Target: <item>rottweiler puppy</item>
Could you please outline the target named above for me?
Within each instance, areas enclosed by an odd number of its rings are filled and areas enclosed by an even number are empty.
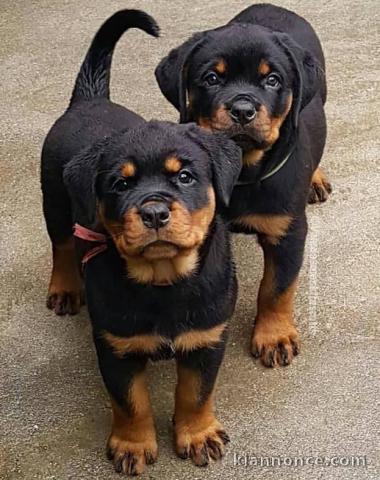
[[[302,263],[307,227],[305,208],[307,201],[324,201],[331,190],[330,184],[318,166],[323,152],[326,136],[324,105],[326,98],[325,63],[321,46],[315,32],[308,22],[293,12],[267,3],[247,8],[226,25],[216,29],[196,34],[161,61],[156,70],[156,77],[163,94],[180,112],[180,122],[194,121],[209,131],[222,133],[236,142],[243,150],[243,168],[228,209],[223,213],[230,222],[232,231],[257,235],[265,257],[264,275],[259,290],[257,312],[251,342],[251,352],[267,366],[288,365],[299,350],[299,337],[293,321],[293,302],[297,278]]]
[[[228,319],[233,313],[237,291],[235,271],[231,257],[228,228],[217,211],[227,206],[241,169],[241,149],[224,135],[212,135],[194,124],[182,125],[157,121],[145,122],[141,117],[109,100],[109,73],[113,47],[126,28],[136,27],[156,36],[158,27],[152,18],[140,11],[120,11],[108,20],[97,33],[78,75],[69,109],[51,130],[44,145],[42,161],[42,182],[46,222],[53,245],[54,257],[53,277],[49,294],[49,306],[59,314],[77,312],[80,301],[80,275],[77,269],[72,223],[82,259],[86,297],[101,374],[111,399],[113,419],[106,450],[117,471],[133,475],[140,473],[157,458],[156,434],[145,374],[147,361],[176,358],[178,381],[176,391],[174,421],[176,451],[181,458],[191,458],[196,465],[203,466],[222,457],[228,436],[214,414],[213,405],[214,384],[224,354]]]

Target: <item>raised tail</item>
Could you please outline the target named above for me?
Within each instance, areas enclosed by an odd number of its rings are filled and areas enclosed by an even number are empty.
[[[138,28],[155,37],[159,37],[159,26],[151,16],[140,10],[133,10],[126,9],[117,12],[108,19],[101,27],[95,36],[88,51],[78,74],[70,102],[70,106],[81,100],[87,100],[95,98],[109,98],[110,71],[113,53],[116,44],[125,31],[130,28]]]

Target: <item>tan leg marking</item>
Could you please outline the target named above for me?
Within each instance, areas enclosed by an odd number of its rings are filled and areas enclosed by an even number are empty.
[[[308,202],[311,204],[316,203],[320,203],[325,202],[328,198],[332,191],[332,186],[323,170],[319,166],[314,172],[312,177],[310,190]]]
[[[158,452],[154,423],[146,382],[145,373],[139,373],[134,379],[129,391],[128,404],[131,405],[131,412],[127,413],[119,407],[117,403],[111,398],[113,416],[112,427],[112,431],[107,444],[107,450],[108,458],[113,461],[116,471],[131,475],[141,474],[144,470],[146,465],[154,463],[157,458]]]
[[[73,315],[79,312],[80,308],[84,301],[82,281],[79,271],[75,248],[74,238],[70,237],[66,242],[58,245],[53,245],[53,266],[47,300],[47,307],[53,310],[58,315],[63,315],[68,314]]]
[[[176,390],[175,419],[175,434],[176,452],[181,458],[185,459],[190,457],[197,466],[204,466],[208,464],[210,459],[217,460],[224,456],[225,444],[229,441],[228,436],[219,422],[215,417],[214,413],[212,393],[205,401],[201,403],[200,395],[201,395],[200,389],[201,381],[199,375],[194,371],[178,365],[178,382]]]
[[[272,367],[279,365],[284,366],[288,365],[299,351],[299,336],[296,328],[293,322],[293,305],[296,286],[296,281],[291,284],[285,292],[278,296],[275,296],[275,273],[273,260],[270,251],[270,246],[264,246],[264,275],[260,286],[258,298],[257,313],[251,341],[251,346],[252,354],[256,357],[260,357],[262,362],[265,366]]]
[[[242,216],[235,220],[234,223],[252,228],[258,232],[266,235],[268,241],[274,245],[286,234],[293,219],[288,215],[275,215],[256,214],[252,215],[248,215]]]

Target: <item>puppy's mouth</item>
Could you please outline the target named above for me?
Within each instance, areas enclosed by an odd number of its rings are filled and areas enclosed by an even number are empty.
[[[270,145],[266,142],[263,137],[263,132],[258,128],[252,123],[246,126],[243,126],[235,124],[224,126],[224,128],[217,127],[214,130],[224,134],[234,141],[244,152],[248,152],[252,150],[265,150]]]
[[[244,131],[244,132],[235,133],[231,132],[229,136],[244,152],[259,148],[261,147],[261,142],[258,142],[250,132],[248,132]]]
[[[160,240],[157,240],[152,242],[145,246],[142,250],[141,255],[148,260],[168,259],[173,258],[179,253],[179,247],[172,242]]]

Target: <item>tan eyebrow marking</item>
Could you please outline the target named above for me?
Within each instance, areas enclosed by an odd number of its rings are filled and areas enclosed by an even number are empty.
[[[134,164],[133,163],[129,161],[122,166],[121,171],[121,172],[124,177],[130,177],[134,176],[136,172],[136,168]]]
[[[219,61],[214,67],[216,72],[220,74],[224,74],[225,73],[227,69],[227,65],[225,61],[223,60],[219,60]]]
[[[165,169],[170,173],[176,173],[182,168],[182,164],[180,160],[176,157],[173,156],[168,158],[165,161]]]
[[[258,70],[259,74],[264,75],[266,75],[270,73],[271,69],[268,63],[264,60],[262,60],[259,65]]]

